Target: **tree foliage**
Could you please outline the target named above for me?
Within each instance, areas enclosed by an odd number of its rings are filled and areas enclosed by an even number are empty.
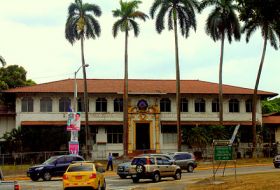
[[[280,98],[276,98],[271,100],[266,100],[262,101],[262,112],[263,114],[272,113],[276,113],[274,112],[280,113]]]
[[[29,79],[28,81],[26,78],[27,71],[21,66],[15,65],[10,65],[7,67],[1,67],[0,70],[0,90],[4,90],[12,88],[20,87],[24,86],[28,86],[36,84],[33,80]]]

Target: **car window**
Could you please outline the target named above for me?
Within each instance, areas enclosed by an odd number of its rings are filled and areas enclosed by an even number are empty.
[[[73,157],[73,161],[84,161],[84,159],[80,157]]]
[[[61,164],[65,163],[65,157],[64,156],[59,158],[58,158],[56,162],[57,164]]]
[[[77,165],[73,166],[70,166],[67,172],[72,172],[87,171],[92,171],[93,169],[92,165]]]
[[[74,157],[70,156],[66,156],[65,159],[66,163],[72,163],[70,162],[74,161]]]
[[[192,158],[191,154],[186,154],[186,159],[191,159]]]
[[[162,164],[165,165],[170,165],[170,161],[167,159],[162,159]]]
[[[182,155],[178,154],[180,155],[175,155],[174,158],[176,160],[183,160],[183,159]]]
[[[138,164],[142,165],[146,165],[147,163],[147,159],[145,158],[134,158],[132,161],[131,165],[140,165]]]
[[[163,162],[162,158],[156,158],[157,162],[157,165],[164,165]]]
[[[42,164],[55,164],[53,163],[57,160],[57,156],[52,156],[54,157],[51,157]]]

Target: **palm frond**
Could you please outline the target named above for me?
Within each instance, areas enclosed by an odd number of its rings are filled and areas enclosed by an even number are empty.
[[[101,16],[102,12],[99,6],[94,4],[85,3],[83,6],[83,11],[84,13],[89,12],[93,13],[94,15],[98,17]]]
[[[86,25],[85,33],[87,37],[87,38],[92,37],[94,40],[97,35],[99,37],[101,32],[101,28],[97,20],[91,15],[87,15],[89,14],[85,15]]]
[[[115,38],[117,36],[118,32],[121,28],[122,22],[123,24],[123,19],[119,19],[121,20],[116,21],[113,26],[112,29],[113,37]]]
[[[71,3],[68,8],[68,15],[73,15],[77,13],[75,12],[79,12],[79,8],[77,4],[73,3]]]
[[[141,20],[146,21],[146,18],[149,18],[148,15],[147,15],[144,13],[140,11],[136,11],[134,12],[129,16],[134,19],[136,18],[143,19]]]
[[[155,23],[157,32],[159,33],[163,32],[161,31],[164,30],[165,26],[164,28],[165,15],[167,12],[169,8],[170,7],[163,7],[165,6],[161,7],[161,8],[156,18],[156,22]],[[173,11],[171,10],[170,10],[168,11]]]
[[[6,65],[6,62],[4,58],[0,55],[0,61],[3,67]]]
[[[135,37],[137,37],[139,35],[140,31],[138,23],[131,19],[130,18],[129,22],[131,25],[134,32]]]
[[[156,11],[160,6],[162,4],[162,0],[155,0],[153,4],[150,9],[150,15],[153,20],[154,18],[154,16]]]
[[[68,41],[73,45],[74,42],[78,39],[79,39],[79,36],[76,29],[76,25],[80,17],[76,15],[74,16],[69,15],[69,16],[66,23],[65,28],[65,36]]]
[[[270,41],[271,46],[276,50],[278,50],[278,47],[277,40],[276,36],[274,32],[270,27],[268,31],[268,36],[267,36],[269,41]]]
[[[168,16],[168,28],[169,30],[173,30],[173,12],[171,11],[169,11]]]

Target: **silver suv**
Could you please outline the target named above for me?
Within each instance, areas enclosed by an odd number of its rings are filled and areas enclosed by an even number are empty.
[[[168,153],[169,157],[170,155],[174,161],[175,164],[179,166],[183,170],[187,170],[189,172],[193,172],[196,167],[197,167],[197,163],[195,157],[192,153],[186,152],[175,152],[173,153]]]
[[[181,171],[180,167],[176,165],[171,161],[167,158],[163,156],[140,156],[138,157],[134,157],[134,158],[131,163],[131,166],[129,172],[134,183],[138,183],[140,179],[152,179],[154,183],[155,182],[159,182],[160,181],[162,177],[172,177],[176,180],[180,180],[181,178]]]

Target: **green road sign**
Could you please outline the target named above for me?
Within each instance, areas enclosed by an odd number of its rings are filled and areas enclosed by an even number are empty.
[[[217,160],[233,160],[232,157],[233,157],[232,154],[232,146],[214,146],[214,159]]]

